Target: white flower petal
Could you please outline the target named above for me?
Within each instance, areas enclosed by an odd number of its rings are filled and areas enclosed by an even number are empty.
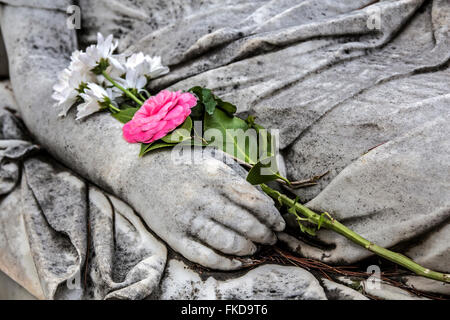
[[[142,76],[138,77],[136,81],[135,88],[139,91],[140,91],[146,86],[147,82],[147,78],[145,76]]]
[[[77,106],[77,115],[76,120],[79,120],[101,110],[101,107],[97,100],[93,99],[91,98],[93,97],[90,97],[84,100],[86,101]]]
[[[86,92],[88,96],[94,97],[99,100],[103,101],[104,97],[108,97],[108,94],[106,90],[102,87],[94,83],[88,83]]]

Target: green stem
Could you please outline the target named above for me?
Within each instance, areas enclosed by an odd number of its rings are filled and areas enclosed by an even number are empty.
[[[428,269],[420,265],[403,255],[386,249],[375,244],[364,238],[342,224],[334,219],[325,218],[327,219],[322,219],[322,226],[330,230],[332,230],[342,235],[353,242],[382,257],[390,261],[402,266],[418,275],[440,281],[450,283],[450,274],[445,274]],[[311,222],[316,225],[318,225],[321,216],[303,205],[273,189],[264,184],[260,184],[263,191],[274,199],[289,207],[295,207],[295,210],[307,218]]]
[[[120,109],[117,108],[111,104],[109,104],[109,108],[117,112],[120,112]]]
[[[275,173],[276,176],[283,181],[289,186],[291,185],[291,182],[289,180],[278,173]]]
[[[144,102],[140,100],[133,94],[128,90],[123,87],[114,80],[104,71],[102,71],[102,75],[110,82],[116,87],[122,91],[129,97],[141,106],[142,106]]]
[[[139,97],[144,100],[145,100],[145,98],[142,94],[138,93]]]

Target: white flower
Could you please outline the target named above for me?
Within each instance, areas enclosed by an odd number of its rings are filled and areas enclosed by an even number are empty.
[[[80,93],[80,97],[85,101],[79,105],[77,109],[78,111],[76,119],[77,120],[81,119],[105,108],[105,104],[111,103],[115,105],[114,99],[118,96],[109,88],[104,88],[94,83],[88,83],[87,88],[84,93]]]
[[[53,93],[52,98],[58,102],[54,105],[57,107],[61,107],[62,110],[59,114],[59,116],[65,116],[70,109],[75,103],[78,99],[79,91],[83,86],[93,78],[91,74],[82,70],[76,70],[75,64],[71,63],[71,65],[60,73],[58,77],[58,81],[53,87],[54,92]]]
[[[121,85],[127,89],[135,89],[139,92],[143,90],[147,83],[147,79],[145,76],[141,75],[134,69],[130,69],[126,71],[125,79],[121,78],[116,78],[115,80]],[[124,93],[119,89],[115,87],[112,89],[117,92],[118,92],[120,95]]]
[[[127,59],[124,65],[126,71],[125,78],[115,77],[115,80],[124,87],[128,89],[135,89],[139,92],[143,90],[147,84],[148,78],[155,78],[169,72],[169,68],[161,64],[161,57],[151,57],[140,52],[132,55]],[[113,88],[113,90],[121,94],[123,93],[117,88]]]
[[[84,64],[80,59],[82,52],[83,51],[77,50],[73,52],[71,56],[71,60],[70,64],[68,68],[69,69],[75,72],[77,72],[81,74],[89,74],[90,72],[90,70],[87,65]]]
[[[62,71],[58,77],[58,81],[53,88],[54,92],[52,96],[57,102],[55,106],[63,108],[59,116],[65,116],[70,109],[76,102],[80,94],[79,90],[89,82],[96,81],[100,83],[106,80],[101,76],[97,76],[93,74],[92,69],[97,66],[101,59],[108,59],[110,65],[106,71],[113,76],[118,76],[124,73],[125,69],[122,63],[125,63],[125,57],[121,55],[115,55],[113,54],[119,43],[110,35],[105,39],[99,32],[97,36],[98,44],[89,46],[84,53],[78,50],[74,52],[71,57],[71,61],[69,67]]]
[[[52,97],[57,101],[56,106],[61,107],[60,116],[65,116],[72,106],[82,99],[83,101],[78,107],[77,119],[81,119],[93,113],[112,106],[117,107],[114,98],[124,95],[122,91],[114,86],[113,88],[103,88],[112,84],[100,73],[104,70],[107,74],[127,89],[135,89],[139,92],[144,90],[148,80],[165,74],[169,72],[168,67],[162,65],[160,57],[151,57],[140,52],[132,55],[126,59],[125,55],[114,54],[119,42],[110,35],[105,38],[98,32],[97,37],[97,43],[87,47],[85,52],[76,50],[72,55],[69,67],[62,71],[58,77],[58,82],[54,85]]]
[[[167,66],[163,66],[161,61],[161,57],[158,56],[154,57],[150,57],[149,55],[145,55],[141,52],[133,54],[129,57],[125,63],[126,70],[135,70],[140,75],[149,77],[153,79],[165,74],[169,73],[169,69]]]
[[[81,52],[79,55],[79,60],[90,70],[97,66],[101,59],[106,59],[110,62],[110,66],[106,71],[111,74],[112,70],[120,73],[126,72],[121,62],[124,62],[124,55],[112,54],[116,49],[118,45],[118,41],[114,39],[112,35],[107,36],[106,39],[99,32],[97,35],[97,44],[93,44],[87,47],[85,52]]]
[[[53,91],[52,98],[57,101],[54,107],[62,107],[62,111],[58,114],[61,116],[65,116],[68,111],[77,100],[78,93],[75,89],[71,87],[69,83],[70,75],[71,74],[69,69],[65,69],[58,75],[58,81],[53,87]]]

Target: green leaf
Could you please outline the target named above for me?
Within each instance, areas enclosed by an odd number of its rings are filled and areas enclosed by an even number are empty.
[[[190,117],[195,121],[203,121],[205,109],[204,104],[200,101],[198,101],[196,106],[192,108],[191,107],[191,112]]]
[[[206,111],[209,115],[213,114],[216,107],[220,108],[231,116],[235,113],[237,109],[236,106],[229,102],[224,101],[217,96],[213,94],[212,89],[203,88],[199,86],[195,86],[187,91],[194,93],[198,97],[198,101],[197,106],[204,107],[202,111]],[[194,120],[196,118],[193,116]]]
[[[230,115],[232,115],[237,111],[237,107],[229,102],[226,102],[215,96],[215,99],[217,103],[217,107],[218,107],[225,111]]]
[[[297,219],[298,224],[300,228],[301,232],[308,234],[312,236],[316,236],[316,233],[314,229],[306,226],[304,225]]]
[[[320,216],[317,227],[317,230],[321,230],[320,229],[322,225],[325,220],[325,215],[327,214],[323,213]]]
[[[203,98],[202,97],[202,90],[203,88],[199,86],[195,86],[191,88],[187,91],[195,94],[196,94],[199,99]]]
[[[294,215],[299,226],[301,232],[308,234],[312,236],[315,236],[316,234],[315,230],[312,228],[304,225],[301,221],[304,221],[311,222],[311,220],[307,218],[303,218],[298,215],[296,209],[296,205],[298,201],[299,197],[297,196],[295,199],[293,204],[288,210],[289,213]]]
[[[207,145],[207,143],[205,143],[198,139],[191,138],[186,140],[185,140],[179,143],[182,145],[186,145],[186,146],[190,145],[191,146],[195,146],[206,147]]]
[[[172,147],[176,145],[172,143],[167,143],[160,140],[157,140],[157,141],[147,144],[142,143],[139,155],[139,157],[141,157],[147,153],[154,150],[162,148]]]
[[[246,120],[247,124],[248,122],[249,127],[255,129],[258,135],[258,140],[259,144],[258,148],[260,157],[264,155],[266,156],[264,157],[270,157],[275,156],[275,148],[276,150],[275,142],[276,142],[268,130],[267,130],[262,126],[258,124],[255,123],[255,119],[254,116],[249,116]]]
[[[257,162],[252,168],[249,172],[247,176],[247,181],[254,185],[256,185],[264,183],[278,179],[280,176],[277,165],[275,157],[270,157]]]
[[[197,105],[192,108],[191,109],[191,118],[195,121],[203,121],[205,109],[205,107],[202,101],[203,100],[202,93],[202,88],[199,86],[195,86],[188,90],[188,92],[190,92],[196,95],[198,99],[197,100]]]
[[[204,122],[205,139],[207,140],[210,146],[214,146],[220,149],[243,162],[254,165],[257,161],[257,144],[256,135],[254,136],[247,132],[249,128],[247,123],[243,120],[237,117],[231,116],[224,111],[218,108],[217,107],[212,115],[205,113]],[[215,129],[219,131],[208,131],[211,129]],[[254,146],[254,150],[250,149]]]
[[[126,123],[130,121],[133,117],[136,111],[140,109],[139,108],[135,108],[131,107],[132,108],[127,108],[122,110],[119,112],[112,114],[112,116],[122,123]]]
[[[211,90],[209,89],[203,88],[202,91],[202,101],[205,107],[205,111],[210,115],[212,115],[217,105],[217,103]]]
[[[180,142],[191,138],[192,124],[192,119],[189,117],[187,117],[183,124],[167,135],[160,140],[162,140],[167,143],[178,143]]]
[[[108,68],[110,64],[109,65],[109,60],[106,58],[101,58],[99,62],[97,64],[93,69],[91,69],[92,72],[97,75],[101,75],[103,71],[104,71]]]

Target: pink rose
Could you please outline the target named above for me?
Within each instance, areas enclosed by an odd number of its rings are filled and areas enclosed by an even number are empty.
[[[191,112],[191,108],[195,106],[197,102],[196,97],[190,93],[182,93],[181,91],[173,92],[163,90],[156,95],[149,98],[135,114],[131,120],[123,126],[123,137],[130,143],[150,143],[159,139],[165,136],[184,122]]]

